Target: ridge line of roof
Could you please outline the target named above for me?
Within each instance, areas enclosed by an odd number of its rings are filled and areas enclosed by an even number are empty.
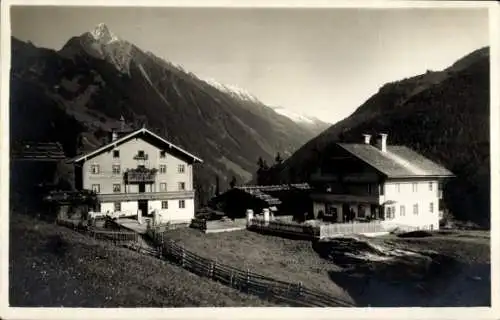
[[[336,142],[337,145],[357,158],[370,166],[379,172],[383,174],[389,178],[412,177],[454,177],[455,175],[448,169],[442,165],[430,159],[418,152],[410,148],[405,145],[388,145],[387,148],[391,148],[395,147],[404,148],[428,161],[438,168],[448,172],[447,174],[407,174],[399,176],[400,175],[392,175],[386,172],[381,169],[369,159],[365,159],[354,152],[353,152],[346,147],[352,145],[359,146],[370,147],[377,151],[377,152],[387,160],[391,161],[404,168],[408,170],[405,166],[403,166],[399,163],[390,157],[384,156],[384,152],[374,146],[370,144],[358,143],[354,143]],[[425,170],[418,166],[417,167],[425,172],[429,170]],[[398,155],[394,155],[396,156],[402,158]],[[401,158],[405,161],[407,159]]]
[[[107,143],[102,146],[97,148],[94,150],[81,155],[76,156],[68,160],[68,162],[76,162],[80,161],[84,158],[91,156],[110,146],[111,145],[120,143],[135,135],[141,133],[139,132],[147,133],[160,140],[172,147],[194,159],[196,161],[203,163],[202,159],[192,154],[178,146],[158,135],[148,129],[143,127],[121,137],[114,141]]]

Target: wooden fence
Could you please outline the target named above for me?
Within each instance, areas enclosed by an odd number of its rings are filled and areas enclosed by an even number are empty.
[[[267,222],[260,218],[255,218],[250,221],[247,229],[254,231],[287,235],[300,236],[313,239],[318,238],[324,238],[348,234],[358,234],[383,232],[387,231],[381,223],[380,221],[362,222],[325,224],[317,225],[310,225],[288,221],[271,220]]]
[[[325,238],[339,235],[348,234],[354,234],[373,233],[382,232],[386,231],[380,221],[372,221],[370,222],[364,222],[342,223],[337,223],[325,225],[321,225],[319,228],[319,234],[320,238]]]
[[[257,231],[261,232],[281,234],[297,236],[301,236],[311,238],[316,238],[320,236],[319,229],[318,227],[309,225],[292,222],[273,220],[267,222],[263,219],[255,218],[251,219],[249,225],[247,226],[249,230]]]
[[[88,226],[82,221],[73,221],[69,220],[57,219],[56,222],[59,225],[67,227],[79,232],[87,235],[97,240],[101,240],[108,241],[115,243],[115,244],[125,242],[138,242],[138,236],[137,232],[121,231],[95,230],[92,226]]]
[[[164,258],[177,264],[185,269],[197,274],[214,280],[241,291],[274,301],[287,303],[292,306],[315,307],[353,307],[351,303],[347,302],[323,292],[306,288],[301,282],[295,283],[287,282],[278,280],[251,272],[249,269],[245,270],[238,269],[210,259],[202,257],[185,249],[167,238],[164,233],[156,233],[152,229],[150,235],[157,246],[159,251]]]

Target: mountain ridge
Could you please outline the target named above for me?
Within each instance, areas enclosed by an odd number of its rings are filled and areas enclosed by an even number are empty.
[[[257,158],[262,157],[270,162],[278,152],[285,156],[289,155],[318,132],[278,114],[261,102],[241,98],[215,88],[193,74],[149,52],[145,52],[133,44],[111,34],[106,26],[98,26],[100,32],[89,32],[73,37],[58,51],[43,48],[12,38],[11,101],[11,123],[19,125],[11,126],[11,139],[15,141],[30,140],[47,140],[60,141],[68,156],[95,148],[106,140],[106,131],[119,125],[119,120],[122,115],[132,129],[144,125],[181,147],[200,156],[205,162],[197,171],[195,185],[205,198],[213,194],[217,175],[223,191],[234,175],[240,183],[249,180],[257,168]],[[40,119],[32,120],[30,114],[43,113]]]

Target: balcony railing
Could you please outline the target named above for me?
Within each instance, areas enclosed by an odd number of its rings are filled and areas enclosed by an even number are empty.
[[[102,202],[126,201],[149,200],[172,200],[179,199],[194,198],[195,192],[194,190],[190,190],[186,191],[166,192],[158,192],[136,193],[124,193],[102,194],[98,194],[98,199]]]
[[[152,169],[142,168],[138,168],[136,169],[129,169],[125,171],[124,176],[125,182],[129,184],[140,183],[154,183],[156,177],[157,169],[153,168]]]
[[[148,160],[148,154],[138,154],[134,156],[133,159],[136,160]]]
[[[357,203],[380,204],[384,201],[384,196],[374,195],[362,195],[340,194],[336,194],[324,192],[316,192],[311,195],[312,200],[329,202],[350,203],[350,202]]]

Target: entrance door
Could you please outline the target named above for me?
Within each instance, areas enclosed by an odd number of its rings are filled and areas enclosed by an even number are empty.
[[[145,183],[139,183],[138,187],[139,191],[139,193],[144,193],[145,191]]]
[[[349,221],[349,217],[351,209],[349,205],[350,204],[343,204],[342,207],[342,220],[340,220],[344,223]]]
[[[142,214],[142,216],[148,216],[148,201],[146,200],[139,200],[138,203],[138,209],[141,210]]]
[[[338,220],[338,213],[336,205],[328,204],[326,206],[325,220],[333,222],[337,222]]]

